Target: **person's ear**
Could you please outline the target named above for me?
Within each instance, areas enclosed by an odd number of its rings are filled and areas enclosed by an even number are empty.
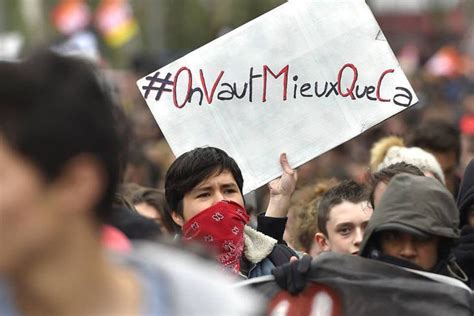
[[[314,237],[314,241],[318,244],[320,249],[323,251],[329,251],[330,249],[328,240],[326,236],[323,233],[317,232]]]
[[[74,157],[66,164],[59,175],[54,181],[51,188],[51,197],[55,202],[58,208],[71,212],[92,212],[100,201],[105,191],[107,182],[104,169],[101,163],[94,156],[85,154]]]
[[[180,215],[175,211],[173,211],[171,215],[173,220],[178,226],[182,227],[184,224],[184,220],[182,216]]]

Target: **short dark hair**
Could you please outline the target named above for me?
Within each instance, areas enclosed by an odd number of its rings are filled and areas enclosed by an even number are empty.
[[[165,183],[165,193],[168,204],[172,212],[176,212],[182,216],[183,214],[183,208],[182,201],[185,194],[189,192],[200,183],[206,179],[216,174],[220,174],[224,171],[230,171],[236,182],[241,192],[243,187],[243,179],[241,171],[234,159],[228,156],[226,152],[218,148],[212,147],[200,147],[183,154],[176,159],[167,171]]]
[[[423,172],[417,167],[413,165],[409,164],[405,162],[398,162],[400,163],[395,163],[388,166],[382,169],[377,172],[371,174],[369,180],[369,186],[368,191],[369,201],[373,209],[374,207],[374,197],[375,189],[380,182],[388,184],[391,179],[396,175],[402,173],[406,173],[420,176],[424,176]]]
[[[174,222],[170,214],[170,209],[166,200],[165,193],[159,190],[145,187],[141,187],[131,195],[131,202],[135,205],[142,203],[145,203],[153,207],[158,211],[160,215],[165,229],[170,233],[176,233],[180,231],[180,227]]]
[[[130,240],[142,240],[157,241],[162,235],[160,225],[152,219],[145,217],[138,213],[131,202],[126,197],[119,193],[116,193],[113,207],[113,211],[104,222],[104,223],[112,226],[118,229],[126,235]]]
[[[327,228],[326,226],[329,219],[330,213],[333,207],[342,203],[345,201],[353,203],[358,203],[367,200],[366,190],[365,190],[364,186],[352,180],[345,180],[341,182],[341,183],[330,189],[323,195],[319,203],[318,214],[318,228],[320,232],[327,236]]]
[[[424,123],[417,127],[409,139],[408,145],[422,148],[434,152],[440,152],[444,153],[454,151],[457,163],[459,162],[461,153],[460,132],[453,124],[440,120],[432,120]]]
[[[36,165],[48,181],[52,181],[59,175],[68,161],[78,155],[84,153],[93,155],[100,163],[106,177],[106,185],[105,192],[96,206],[96,214],[99,219],[103,219],[111,209],[113,198],[120,175],[120,138],[116,122],[118,109],[103,88],[93,67],[82,60],[61,56],[46,50],[38,52],[22,62],[0,62],[0,132],[10,147]]]

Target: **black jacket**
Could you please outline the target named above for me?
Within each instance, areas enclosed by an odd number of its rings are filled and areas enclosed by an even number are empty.
[[[474,158],[467,166],[465,170],[464,175],[460,187],[457,199],[457,205],[459,209],[460,215],[460,228],[467,224],[467,213],[472,205],[474,204]]]

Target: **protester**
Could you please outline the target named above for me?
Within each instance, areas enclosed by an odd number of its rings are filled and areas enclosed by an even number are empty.
[[[365,190],[363,186],[351,180],[347,180],[342,182],[338,185],[328,190],[322,197],[319,203],[317,224],[319,232],[315,236],[315,240],[319,245],[320,249],[324,251],[332,251],[355,255],[359,253],[360,244],[362,240],[366,226],[371,216],[373,211],[368,202]]]
[[[162,231],[161,227],[157,222],[138,213],[138,212],[130,201],[126,197],[119,193],[117,193],[113,205],[113,210],[108,218],[104,220],[104,223],[116,228],[122,232],[131,240],[140,240],[157,241],[162,235]]]
[[[258,215],[257,218],[257,229],[266,235],[277,240],[279,244],[285,244],[284,235],[288,218],[288,214],[298,178],[297,172],[290,167],[286,154],[280,154],[280,164],[282,168],[282,176],[269,182],[268,185],[268,189],[269,201],[265,212]]]
[[[141,187],[131,194],[131,201],[138,212],[139,213],[144,216],[155,220],[160,226],[163,234],[174,236],[179,231],[179,227],[175,224],[170,216],[169,207],[166,201],[166,198],[164,192],[154,189],[145,187]]]
[[[457,210],[450,192],[435,179],[402,173],[395,176],[390,182],[381,200],[367,226],[363,242],[360,247],[360,255],[374,260],[367,260],[358,256],[347,256],[332,252],[323,253],[312,261],[309,255],[276,268],[272,272],[275,278],[275,282],[257,283],[252,284],[260,291],[271,298],[269,305],[270,313],[283,309],[292,314],[302,310],[306,311],[331,313],[335,315],[378,315],[382,313],[397,315],[413,313],[427,315],[435,313],[463,315],[472,315],[472,291],[459,281],[468,282],[467,277],[454,260],[452,249],[459,235]]]
[[[423,149],[434,155],[442,168],[445,178],[446,186],[456,199],[459,188],[460,178],[458,174],[458,169],[460,162],[461,155],[460,132],[454,125],[442,120],[432,120],[424,123],[414,129],[409,141],[409,146],[415,146]]]
[[[425,175],[420,169],[415,166],[408,164],[404,162],[399,162],[388,166],[370,175],[369,182],[370,186],[369,191],[369,201],[373,209],[375,209],[379,202],[390,180],[396,175],[402,173],[406,173],[421,176]]]
[[[179,156],[169,169],[166,176],[165,187],[166,198],[171,210],[171,215],[173,219],[182,229],[184,240],[191,240],[205,243],[216,252],[217,260],[228,270],[248,278],[269,274],[274,267],[287,262],[296,254],[283,244],[278,244],[276,240],[248,226],[249,216],[244,207],[244,201],[242,193],[243,181],[240,169],[234,160],[223,151],[214,147],[204,147],[195,149]],[[284,174],[282,178],[272,183],[271,187],[269,208],[287,208],[293,191],[296,180],[284,155],[281,161]]]
[[[0,169],[0,289],[0,315],[216,315],[242,315],[259,313],[258,301],[255,296],[230,286],[230,282],[220,273],[197,258],[157,244],[134,248],[129,255],[107,255],[100,242],[101,223],[114,212],[111,206],[119,178],[120,137],[117,132],[115,109],[110,97],[103,91],[97,75],[86,63],[47,52],[41,52],[24,61],[14,63],[0,62]]]
[[[134,145],[129,152],[127,156],[127,163],[124,174],[124,183],[137,183],[143,186],[150,187],[155,187],[160,181],[161,171],[157,164],[153,163],[145,154],[140,146]]]
[[[403,173],[395,176],[389,183],[367,226],[363,241],[360,247],[361,256],[409,268],[437,273],[457,278],[464,282],[468,281],[467,276],[458,266],[453,255],[452,249],[459,236],[459,214],[452,196],[448,190],[436,180],[429,177],[417,176]]]
[[[434,177],[444,184],[445,184],[445,178],[441,166],[433,155],[418,147],[405,147],[402,139],[394,136],[389,136],[391,137],[383,138],[373,145],[371,151],[371,169],[373,173],[395,163],[404,162],[418,167],[425,175]]]
[[[315,234],[318,232],[317,223],[318,210],[319,202],[324,194],[327,191],[338,183],[335,179],[322,179],[315,184],[307,185],[295,191],[288,215],[289,219],[285,232],[285,234],[291,241],[292,248],[300,252],[306,253],[312,256],[318,255],[321,251],[317,242],[315,242]],[[292,221],[290,223],[290,217],[293,217]]]

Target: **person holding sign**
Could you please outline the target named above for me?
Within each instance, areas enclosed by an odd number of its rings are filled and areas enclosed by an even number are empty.
[[[168,170],[165,182],[165,194],[170,207],[173,220],[182,227],[183,239],[189,241],[197,241],[202,242],[210,248],[215,251],[217,259],[227,270],[248,278],[264,275],[269,275],[274,267],[288,262],[296,253],[276,240],[247,226],[249,216],[244,207],[244,201],[242,193],[243,179],[240,169],[233,158],[229,157],[223,150],[213,147],[203,147],[194,149],[178,157]],[[284,172],[281,178],[271,183],[270,199],[269,208],[289,208],[289,200],[294,189],[297,174],[289,167],[285,154],[281,156],[281,162]]]

